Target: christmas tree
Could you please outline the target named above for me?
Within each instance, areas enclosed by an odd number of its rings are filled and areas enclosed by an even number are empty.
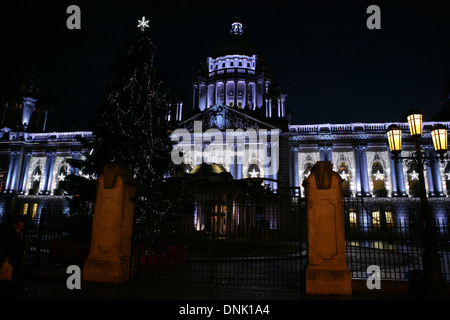
[[[167,204],[163,201],[164,197],[161,193],[161,185],[165,177],[170,173],[172,164],[170,156],[172,145],[170,138],[170,127],[167,118],[169,111],[167,100],[168,92],[164,88],[164,83],[155,68],[154,59],[156,48],[150,37],[150,30],[144,18],[140,22],[141,28],[124,51],[120,55],[117,63],[113,68],[115,79],[110,82],[107,96],[98,111],[98,115],[94,132],[97,142],[95,147],[83,164],[83,173],[99,174],[106,163],[115,163],[127,167],[133,173],[137,186],[137,196],[136,211],[137,219],[145,219],[150,216],[161,216],[169,211]]]

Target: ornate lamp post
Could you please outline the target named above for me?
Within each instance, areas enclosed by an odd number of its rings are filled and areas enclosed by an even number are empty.
[[[402,131],[400,127],[396,125],[391,125],[387,131],[387,135],[390,149],[393,155],[394,161],[407,160],[406,164],[409,166],[415,165],[418,171],[419,175],[421,210],[419,229],[423,246],[422,264],[424,272],[423,277],[424,293],[428,296],[434,296],[446,292],[446,285],[442,274],[440,257],[437,251],[437,231],[434,223],[431,209],[429,205],[425,187],[424,170],[424,165],[429,165],[427,160],[432,161],[448,159],[447,152],[447,129],[441,125],[436,125],[432,128],[431,132],[434,148],[441,157],[427,157],[421,149],[422,125],[422,114],[419,112],[413,112],[408,117],[408,124],[415,148],[415,150],[410,157],[403,157],[399,156],[402,149]]]

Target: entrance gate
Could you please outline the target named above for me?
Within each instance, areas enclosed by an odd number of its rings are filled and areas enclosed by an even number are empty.
[[[142,227],[139,220],[135,222],[131,268],[131,277],[137,279],[149,279],[153,281],[174,282],[179,284],[198,283],[213,286],[238,286],[267,287],[284,289],[288,288],[303,291],[304,285],[304,271],[307,255],[307,229],[305,204],[298,198],[276,196],[269,199],[263,199],[257,202],[241,201],[235,199],[226,201],[221,197],[208,197],[185,200],[182,212],[166,218],[160,217]],[[154,230],[149,230],[149,225],[153,226]]]

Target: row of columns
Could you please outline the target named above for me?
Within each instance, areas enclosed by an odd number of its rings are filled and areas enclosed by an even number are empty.
[[[22,194],[26,192],[28,179],[33,177],[28,177],[29,170],[32,154],[31,152],[21,150],[19,151],[12,151],[11,154],[10,163],[4,189],[4,193],[20,193]],[[56,157],[56,152],[47,152],[44,170],[42,177],[42,188],[39,193],[42,194],[50,194],[53,180],[53,174]],[[72,152],[71,155],[73,159],[81,159],[81,152]]]
[[[255,82],[243,79],[235,79],[233,80],[221,80],[208,84],[204,82],[200,82],[194,85],[193,96],[193,105],[197,107],[202,111],[219,103],[220,101],[218,96],[219,92],[218,87],[221,86],[224,99],[223,104],[229,105],[230,101],[228,97],[229,89],[229,84],[234,82],[233,103],[234,107],[238,105],[238,82],[245,82],[243,95],[242,96],[242,107],[246,107],[249,101],[252,105],[252,109],[255,109],[256,105],[256,87]],[[248,93],[250,93],[250,99],[248,99]]]
[[[354,147],[355,157],[355,178],[356,194],[359,196],[370,196],[369,178],[367,165],[366,146],[359,146]],[[395,162],[391,157],[390,163],[391,185],[391,195],[401,197],[408,196],[405,185],[405,179],[402,161]],[[427,183],[429,196],[445,196],[441,176],[438,160],[426,166],[427,174]],[[300,186],[298,170],[298,151],[296,148],[292,148],[290,152],[291,172],[291,186],[298,189]],[[332,161],[332,146],[321,146],[319,149],[320,161]],[[432,148],[425,148],[426,155],[436,157]],[[297,196],[301,194],[296,191]]]
[[[279,161],[278,156],[279,156],[278,152],[279,142],[272,142],[264,144],[264,148],[263,146],[265,154],[268,150],[270,154],[270,163],[257,163],[260,169],[260,177],[263,178],[272,179],[267,181],[272,190],[277,190],[278,186],[277,182],[271,180],[277,180],[278,178]],[[247,178],[247,176],[244,176],[244,165],[242,162],[242,156],[235,155],[225,160],[230,162],[223,165],[225,166],[229,165],[229,171],[233,178],[237,180]],[[204,159],[200,157],[193,159],[192,167],[201,164]],[[234,145],[234,150],[235,154],[238,150],[238,146]],[[201,145],[196,145],[196,150],[201,149]],[[252,164],[252,162],[248,162],[248,165]],[[274,153],[272,155],[272,149]]]

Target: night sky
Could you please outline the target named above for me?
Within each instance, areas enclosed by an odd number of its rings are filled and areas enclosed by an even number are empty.
[[[138,19],[144,16],[149,20],[154,42],[157,46],[156,67],[167,73],[167,83],[182,87],[187,103],[192,104],[191,82],[193,73],[200,64],[227,35],[232,22],[239,21],[243,24],[244,34],[263,51],[277,81],[288,95],[286,105],[294,114],[294,123],[298,124],[400,121],[403,115],[413,108],[422,110],[427,120],[442,107],[444,81],[450,78],[450,1],[338,1],[269,1],[104,1],[19,1],[0,7],[0,33],[2,55],[0,67],[0,98],[5,98],[13,92],[27,68],[34,66],[40,71],[42,97],[41,102],[53,109],[51,130],[69,130],[77,127],[88,129],[102,98],[106,95],[106,86],[113,75],[110,69],[129,34],[137,32]],[[369,30],[366,26],[367,6],[377,4],[381,10],[381,30]],[[81,9],[81,30],[68,30],[66,7],[76,3]]]

